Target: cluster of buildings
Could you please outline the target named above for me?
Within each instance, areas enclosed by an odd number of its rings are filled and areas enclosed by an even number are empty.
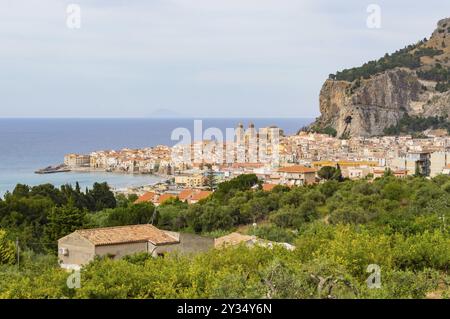
[[[72,170],[98,170],[110,172],[139,173],[154,173],[171,174],[170,166],[171,150],[168,146],[158,145],[160,146],[138,149],[123,149],[118,151],[112,150],[97,151],[93,152],[88,155],[80,154],[67,154],[64,158],[64,164]]]
[[[263,182],[263,190],[270,191],[277,185],[296,186],[308,185],[320,182],[318,171],[324,167],[339,167],[343,176],[351,179],[372,178],[382,177],[388,169],[395,177],[402,178],[417,174],[429,177],[433,177],[439,174],[450,174],[450,139],[443,130],[426,131],[427,138],[416,139],[410,136],[339,139],[323,134],[300,132],[295,135],[285,136],[278,127],[261,128],[258,133],[252,124],[246,132],[240,124],[237,129],[237,140],[222,142],[214,140],[197,142],[182,146],[178,145],[174,147],[160,146],[135,150],[130,148],[119,151],[98,151],[87,155],[69,154],[65,156],[64,163],[70,169],[116,171],[135,173],[163,174],[169,178],[167,182],[154,185],[139,193],[136,203],[150,202],[157,206],[171,199],[177,199],[192,205],[211,195],[211,178],[216,183],[230,179],[242,174],[256,174]],[[288,249],[295,249],[291,245],[283,243],[274,243],[258,239],[258,237],[234,233],[215,239],[188,234],[167,231],[148,225],[139,225],[82,230],[78,230],[58,240],[58,254],[60,265],[65,268],[78,268],[92,260],[97,256],[107,256],[114,259],[139,252],[146,252],[155,257],[164,255],[169,252],[194,253],[231,245],[244,244],[249,246],[260,245],[266,246],[281,245]],[[237,147],[237,152],[223,161],[223,152]],[[258,155],[263,148],[272,160],[259,160]],[[182,152],[189,148],[188,156]]]
[[[157,205],[166,196],[177,197],[183,189],[205,190],[209,173],[214,175],[216,183],[244,174],[254,173],[267,184],[298,185],[305,185],[319,182],[317,172],[324,166],[340,167],[343,177],[354,179],[382,176],[389,169],[397,178],[417,174],[433,177],[439,174],[448,174],[450,170],[450,138],[443,130],[432,130],[425,132],[427,137],[419,139],[408,136],[391,137],[387,136],[366,138],[360,137],[341,139],[322,134],[303,132],[293,135],[285,135],[281,129],[275,126],[257,129],[251,123],[246,130],[241,123],[234,131],[234,140],[221,141],[214,139],[193,142],[189,144],[179,144],[172,147],[160,145],[152,148],[97,151],[88,155],[66,154],[64,162],[70,169],[116,171],[132,173],[147,173],[164,175],[170,179],[175,188],[171,190],[167,189],[157,192],[152,201]],[[195,202],[197,196],[193,196],[189,201]]]

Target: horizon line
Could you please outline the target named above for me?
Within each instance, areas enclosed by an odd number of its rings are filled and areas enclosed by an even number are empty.
[[[0,116],[0,119],[315,119],[317,116],[306,117],[304,116],[295,117],[291,116],[278,116],[274,117],[264,116],[206,116],[178,116],[156,117],[150,117],[152,116],[144,117],[124,117],[104,116],[98,117],[94,116],[90,117],[52,117],[40,116],[36,117],[30,116],[31,117],[23,116]]]

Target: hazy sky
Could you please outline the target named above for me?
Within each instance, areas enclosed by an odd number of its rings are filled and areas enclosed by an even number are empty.
[[[167,109],[184,116],[205,117],[227,116],[240,117],[313,117],[318,115],[318,97],[321,86],[329,74],[343,68],[355,66],[430,36],[438,20],[450,15],[450,0],[388,0],[384,1],[336,0],[120,0],[0,0],[0,117],[149,117],[160,109]],[[66,26],[66,8],[69,3],[79,4],[81,11],[81,29],[71,29]],[[381,29],[371,29],[366,26],[367,8],[373,2],[381,7]]]

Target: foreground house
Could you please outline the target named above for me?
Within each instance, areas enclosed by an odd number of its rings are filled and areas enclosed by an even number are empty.
[[[137,225],[113,227],[78,230],[58,240],[58,259],[61,267],[68,269],[77,269],[93,260],[97,256],[107,256],[113,259],[119,259],[125,256],[141,252],[145,252],[155,257],[162,256],[166,253],[176,251],[183,253],[195,253],[209,250],[214,247],[214,239],[191,234],[172,232],[161,230],[149,224]]]

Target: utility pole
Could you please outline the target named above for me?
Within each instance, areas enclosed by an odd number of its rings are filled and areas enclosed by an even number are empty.
[[[157,209],[155,205],[151,220],[151,225],[153,225],[155,217],[156,217]]]
[[[445,215],[442,215],[438,218],[442,220],[443,227],[443,231],[445,231],[446,225],[445,219]]]

